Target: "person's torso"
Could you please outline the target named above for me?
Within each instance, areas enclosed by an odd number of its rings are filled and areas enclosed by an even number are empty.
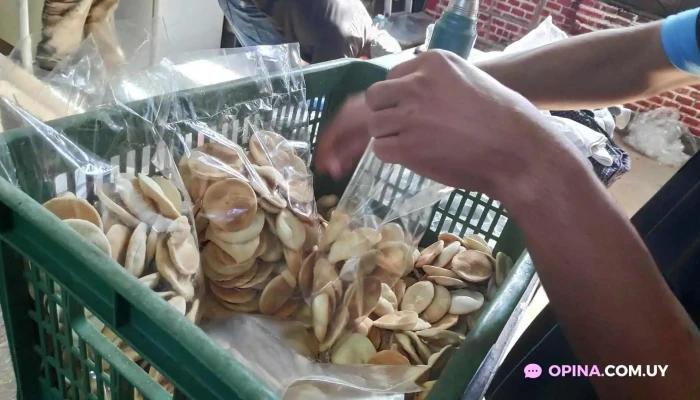
[[[337,56],[327,58],[358,57],[369,44],[375,31],[370,17],[360,0],[248,0],[253,3],[266,15],[270,18],[275,26],[289,42],[299,42],[302,54],[309,56],[323,43],[323,48],[337,48]]]

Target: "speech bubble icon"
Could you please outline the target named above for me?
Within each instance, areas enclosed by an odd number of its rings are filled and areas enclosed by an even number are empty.
[[[537,364],[531,363],[533,364],[529,364],[524,368],[525,378],[537,378],[541,376],[542,372],[542,368]]]

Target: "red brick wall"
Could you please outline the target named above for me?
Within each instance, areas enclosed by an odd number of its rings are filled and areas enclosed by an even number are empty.
[[[554,23],[561,29],[572,35],[612,28],[626,27],[651,21],[650,19],[596,0],[546,0],[541,15],[541,20],[551,15]],[[520,38],[529,32],[528,26],[534,15],[538,2],[537,0],[482,0],[477,28],[480,38],[499,45],[507,45]],[[700,136],[700,87],[690,87],[670,92],[626,106],[638,111],[643,111],[660,107],[670,107],[680,109],[682,118],[693,134]],[[450,0],[428,0],[426,8],[428,13],[437,18]]]

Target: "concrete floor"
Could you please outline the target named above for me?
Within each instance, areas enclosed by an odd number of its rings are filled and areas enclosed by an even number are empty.
[[[620,143],[629,153],[632,159],[632,170],[624,176],[611,187],[611,192],[627,215],[631,217],[678,169],[661,165],[630,149],[625,147],[624,143]],[[15,387],[14,374],[7,344],[3,320],[0,318],[0,400],[15,398]],[[520,332],[524,329],[548,302],[545,292],[541,289],[535,297],[519,328]]]

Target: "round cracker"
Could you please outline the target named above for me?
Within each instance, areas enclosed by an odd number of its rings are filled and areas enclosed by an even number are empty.
[[[125,269],[139,279],[145,268],[145,264],[147,248],[147,236],[148,226],[144,223],[140,223],[131,235],[126,252],[124,264]]]
[[[154,203],[160,214],[168,218],[175,219],[181,216],[178,208],[170,201],[161,188],[153,179],[142,173],[141,172],[138,176],[139,187],[146,198],[150,199]]]
[[[76,197],[74,193],[69,191],[67,191],[57,195],[56,197],[70,197],[74,198]]]
[[[239,288],[252,288],[261,284],[268,282],[274,269],[274,264],[261,262],[257,262],[257,268],[256,273],[249,281],[242,284],[238,285]]]
[[[249,289],[227,288],[217,285],[214,281],[210,281],[210,288],[213,294],[218,298],[228,303],[232,303],[236,304],[245,303],[255,298],[257,294],[257,291],[253,289]]]
[[[85,220],[93,224],[102,231],[103,227],[102,221],[100,216],[96,209],[86,200],[82,198],[78,198],[74,196],[63,196],[52,199],[44,203],[44,207],[62,220],[73,219]]]
[[[116,224],[111,227],[106,236],[109,241],[112,250],[111,253],[112,258],[121,265],[124,266],[127,251],[132,231],[125,226],[120,224]]]
[[[248,302],[239,304],[228,303],[219,299],[218,298],[218,302],[225,308],[231,311],[245,313],[250,313],[258,311],[258,299],[254,298]]]
[[[264,251],[259,256],[262,260],[268,262],[272,262],[279,261],[283,256],[283,246],[282,244],[269,228],[269,220],[265,225],[265,227],[261,233],[260,237],[261,245]]]
[[[303,261],[302,256],[302,252],[298,250],[293,250],[288,248],[284,248],[283,252],[284,252],[285,261],[287,264],[288,269],[294,279],[298,281],[299,273]]]
[[[173,264],[179,273],[185,275],[193,275],[199,271],[200,257],[199,250],[192,235],[188,233],[188,238],[182,242],[178,242],[170,238],[167,243],[170,257]]]
[[[271,280],[262,292],[259,303],[261,313],[268,315],[271,315],[278,311],[291,297],[294,291],[294,287],[290,286],[286,280],[281,274]]]
[[[156,246],[156,255],[155,257],[157,270],[161,277],[165,279],[175,291],[188,301],[194,297],[194,287],[189,277],[183,276],[177,273],[176,269],[171,260],[167,246],[165,236],[160,236]]]
[[[188,166],[193,173],[207,177],[227,178],[231,176],[231,169],[238,173],[244,172],[243,150],[236,145],[230,142],[225,145],[213,142],[202,145],[193,150],[188,160]]]
[[[367,362],[368,364],[381,365],[410,365],[409,360],[397,351],[391,350],[384,350],[379,352],[372,355]]]
[[[168,179],[162,176],[156,176],[151,178],[160,188],[169,201],[174,205],[177,210],[182,210],[182,196],[180,192],[172,182]]]
[[[284,161],[275,166],[282,174],[286,178],[289,180],[294,180],[305,179],[309,175],[308,170],[306,164],[303,159],[296,155],[289,155],[289,157],[285,157],[283,161]]]
[[[314,199],[313,186],[309,179],[303,178],[297,178],[289,182],[287,186],[286,193],[289,199],[294,203],[304,204],[311,203]]]
[[[276,160],[285,158],[289,156],[295,155],[294,149],[288,141],[282,136],[274,132],[261,130],[254,132],[250,140],[249,145],[250,152],[253,160],[260,166],[271,166]]]
[[[242,263],[237,263],[237,261],[224,251],[213,242],[209,242],[204,248],[201,253],[202,263],[208,269],[212,270],[220,276],[226,277],[224,280],[244,274],[253,267],[256,259],[249,259]]]
[[[278,214],[276,220],[275,230],[280,241],[287,247],[294,250],[298,250],[301,249],[306,239],[306,230],[302,222],[297,219],[290,211],[285,209]]]
[[[244,274],[225,280],[217,280],[217,284],[222,287],[229,288],[238,288],[246,284],[257,275],[258,269],[258,263],[254,262],[251,267]]]
[[[143,222],[155,227],[159,231],[165,230],[169,224],[170,220],[162,216],[157,212],[155,207],[151,202],[141,191],[137,180],[131,180],[119,177],[117,179],[117,190],[122,201],[130,212]]]
[[[159,274],[157,273],[153,273],[139,278],[139,280],[151,289],[153,289],[158,285],[160,278]]]
[[[217,182],[208,188],[204,196],[202,206],[204,212],[210,223],[216,225],[223,230],[234,232],[242,230],[249,226],[252,223],[257,211],[257,199],[255,193],[249,184],[239,179],[229,178]]]
[[[114,201],[100,188],[96,190],[96,194],[102,204],[109,212],[113,214],[122,222],[131,228],[135,228],[141,222],[122,207]]]
[[[196,176],[193,176],[189,179],[189,183],[187,187],[189,193],[191,197],[193,202],[197,203],[201,201],[209,187],[221,179],[203,179]]]
[[[275,193],[269,197],[265,198],[259,198],[259,206],[267,212],[272,214],[276,214],[280,212],[287,207],[287,203],[285,199],[281,197],[278,193]]]
[[[286,183],[283,175],[276,169],[270,166],[254,166],[254,170],[265,183],[270,191],[274,191],[277,188],[284,185]]]
[[[223,230],[217,226],[212,224],[207,229],[207,236],[215,237],[224,242],[234,244],[242,244],[250,241],[261,235],[262,230],[265,222],[265,212],[258,208],[252,222],[248,227],[236,232],[230,232]]]
[[[206,180],[214,179],[215,180],[233,177],[237,177],[243,179],[243,175],[241,170],[237,170],[226,164],[219,159],[196,149],[191,151],[187,161],[192,179],[196,177]]]
[[[111,246],[108,239],[101,229],[96,226],[92,223],[83,219],[66,219],[64,222],[86,239],[108,255],[111,255]]]
[[[472,250],[477,250],[483,252],[488,255],[492,255],[491,249],[490,249],[488,244],[485,239],[483,239],[480,235],[476,234],[469,234],[464,237],[463,242],[466,248]]]
[[[153,260],[155,256],[156,250],[156,246],[158,238],[158,233],[155,229],[151,229],[147,237],[146,243],[146,247],[145,266],[148,266]]]
[[[224,242],[215,237],[206,236],[208,239],[215,244],[239,263],[243,263],[256,255],[260,242],[260,238],[259,236],[248,242],[240,244],[232,244]]]

